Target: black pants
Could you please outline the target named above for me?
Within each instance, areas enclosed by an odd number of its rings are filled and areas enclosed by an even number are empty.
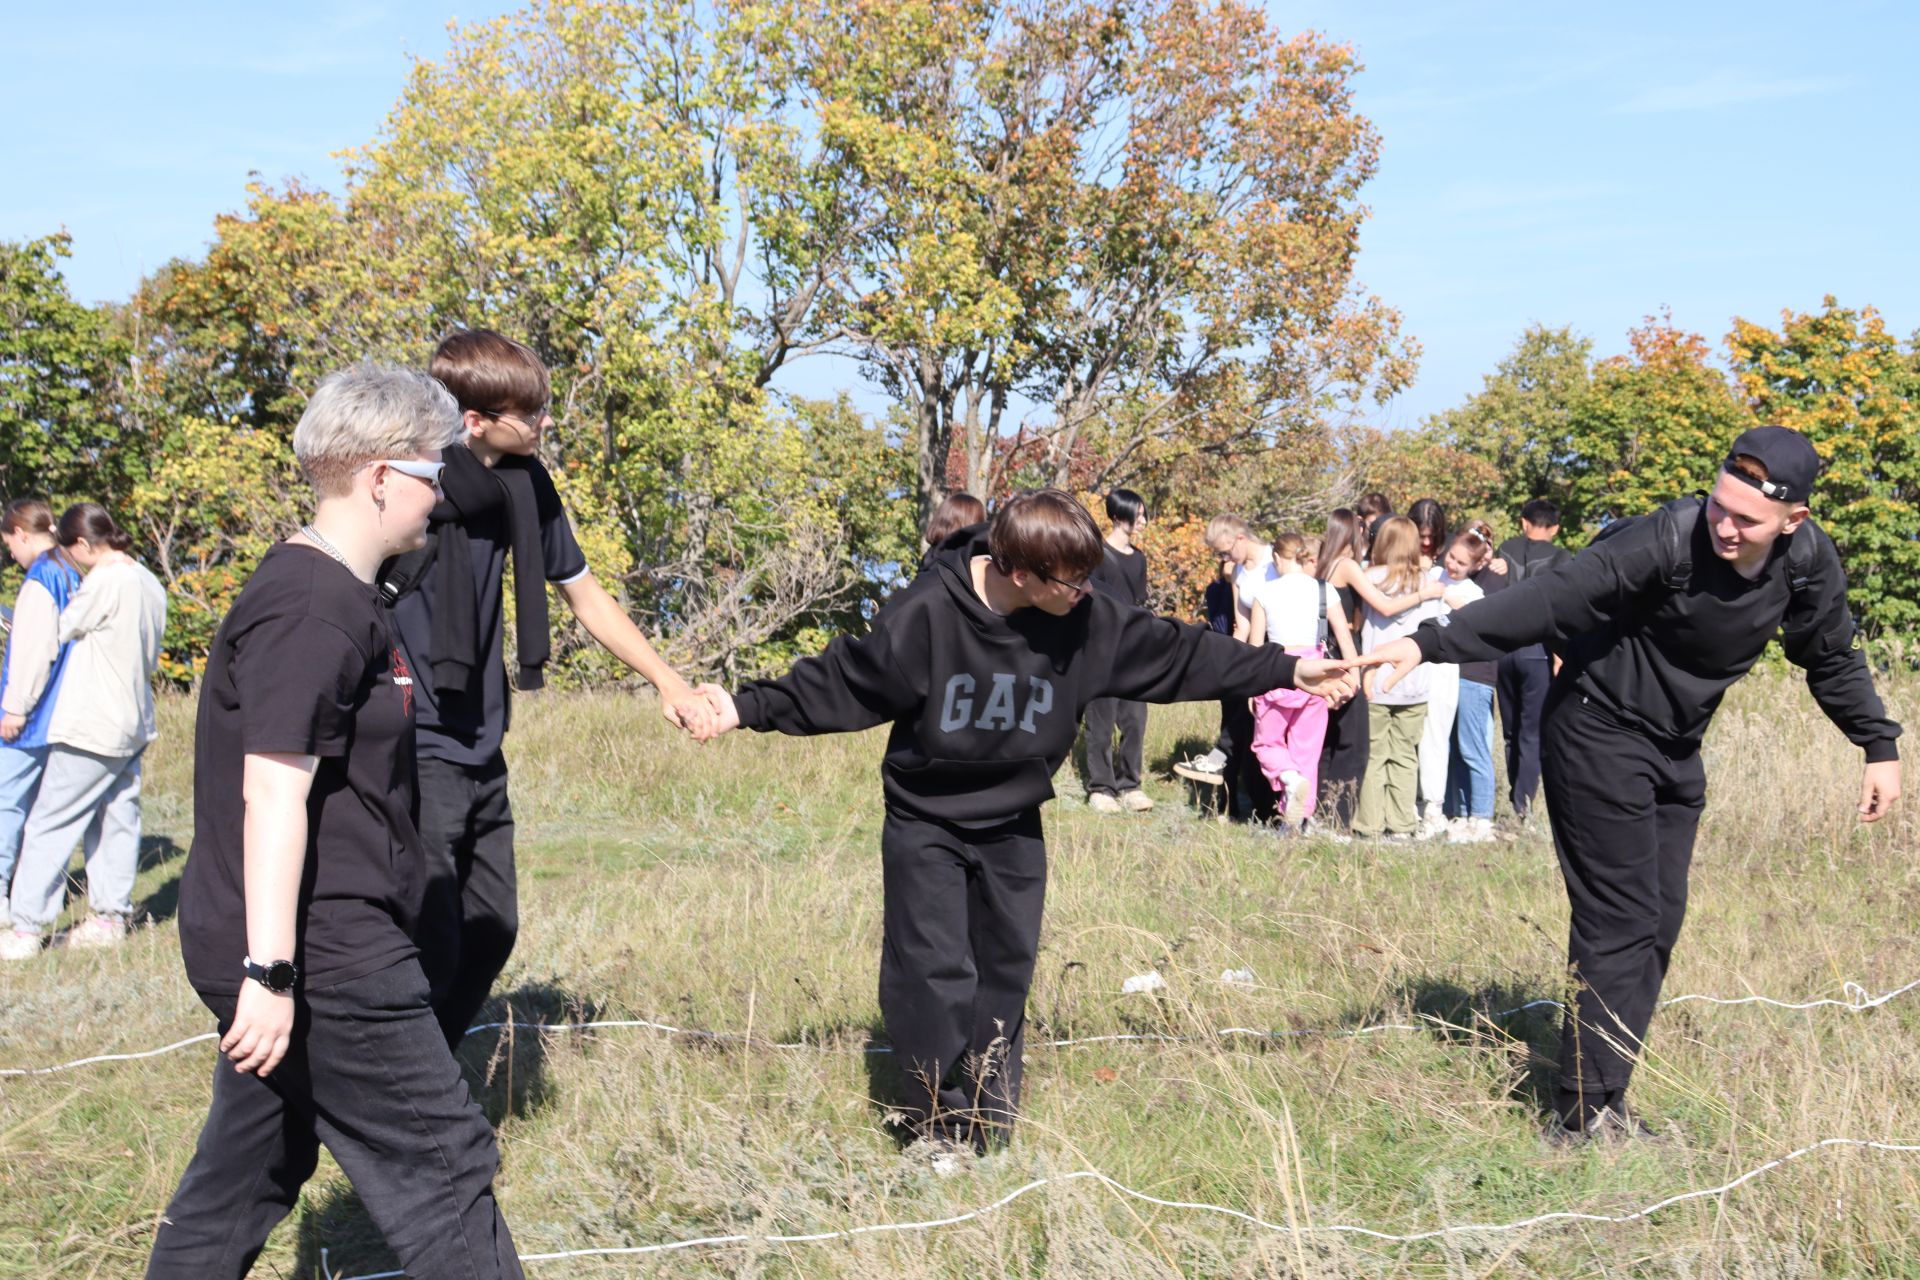
[[[1541,725],[1552,677],[1552,659],[1536,646],[1534,653],[1502,656],[1496,667],[1496,694],[1503,734],[1510,801],[1517,817],[1527,815],[1541,778]]]
[[[1245,697],[1222,700],[1222,736],[1226,742],[1227,761],[1224,772],[1224,782],[1227,792],[1227,815],[1235,821],[1268,820],[1277,815],[1278,799],[1252,751],[1255,723],[1253,713]]]
[[[1027,998],[1036,958],[1046,883],[1046,852],[1037,809],[991,829],[962,828],[889,811],[883,829],[884,929],[878,1000],[894,1053],[910,1086],[903,1108],[920,1134],[984,1146],[1009,1136],[1019,1105]]]
[[[517,887],[513,844],[514,832],[505,759],[499,754],[482,766],[465,766],[429,758],[419,758],[416,789],[417,823],[427,861],[426,885],[416,937],[432,993],[432,1004],[448,1044],[457,1046],[485,1001],[512,952],[517,934]]]
[[[1143,770],[1144,735],[1147,719],[1147,703],[1111,698],[1098,698],[1088,703],[1084,717],[1088,768],[1087,789],[1090,794],[1116,795],[1139,789]],[[1116,728],[1120,737],[1116,748],[1115,742]]]
[[[1370,731],[1368,701],[1364,693],[1356,693],[1352,699],[1330,714],[1321,756],[1319,794],[1316,811],[1319,821],[1332,821],[1342,828],[1351,826],[1369,757]]]
[[[323,1145],[332,1153],[410,1277],[421,1280],[523,1276],[491,1186],[499,1160],[492,1129],[468,1090],[429,1007],[427,982],[418,964],[411,960],[335,986],[296,995],[296,1027],[288,1055],[267,1079],[236,1072],[225,1056],[216,1056],[211,1106],[192,1159],[160,1225],[146,1275],[151,1280],[240,1280],[258,1257],[272,1228],[293,1208]],[[237,1000],[230,996],[203,996],[224,1035],[231,1025]]]
[[[1562,682],[1548,703],[1542,741],[1545,790],[1554,839],[1570,901],[1569,966],[1576,984],[1573,1007],[1563,1026],[1560,1090],[1592,1099],[1624,1092],[1656,1004],[1685,915],[1690,861],[1705,797],[1705,774],[1696,743],[1660,743],[1608,716]]]

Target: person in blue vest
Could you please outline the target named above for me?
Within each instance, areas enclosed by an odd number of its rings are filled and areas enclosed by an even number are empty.
[[[11,880],[26,821],[39,788],[48,754],[47,729],[70,644],[59,642],[58,616],[81,585],[81,574],[58,544],[52,508],[39,499],[16,499],[0,513],[0,539],[26,576],[17,597],[0,677],[0,903]]]

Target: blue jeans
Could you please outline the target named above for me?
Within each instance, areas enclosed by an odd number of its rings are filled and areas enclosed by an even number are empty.
[[[1458,705],[1450,743],[1445,812],[1448,817],[1492,818],[1494,806],[1494,778],[1492,752],[1492,722],[1493,686],[1464,680],[1459,685]]]
[[[0,744],[0,893],[4,893],[10,884],[25,825],[38,791],[48,753],[47,747],[22,748]]]

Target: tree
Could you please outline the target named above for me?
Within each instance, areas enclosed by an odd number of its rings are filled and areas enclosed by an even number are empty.
[[[1750,421],[1724,373],[1709,366],[1709,349],[1703,337],[1676,329],[1664,315],[1650,318],[1629,334],[1630,354],[1603,360],[1593,368],[1589,390],[1575,401],[1567,439],[1570,454],[1562,517],[1567,528],[1595,530],[1613,519],[1640,514],[1674,498],[1710,487],[1730,442]]]
[[[1574,417],[1590,381],[1591,340],[1565,328],[1549,328],[1535,323],[1526,329],[1511,352],[1483,382],[1483,387],[1461,405],[1431,417],[1421,426],[1424,433],[1441,446],[1487,461],[1501,479],[1492,501],[1511,518],[1517,518],[1519,508],[1534,497],[1550,497],[1565,505],[1571,494],[1571,466],[1576,456],[1572,438]]]
[[[1351,269],[1363,212],[1356,195],[1373,170],[1378,138],[1349,102],[1352,51],[1310,35],[1280,40],[1257,7],[1164,0],[1124,11],[1093,0],[872,5],[824,0],[813,11],[806,57],[811,111],[838,162],[861,178],[875,213],[857,276],[833,298],[832,316],[866,356],[870,374],[911,413],[922,511],[958,482],[985,493],[1002,487],[996,468],[1034,441],[1052,483],[1071,483],[1074,467],[1097,460],[1096,484],[1127,472],[1136,451],[1186,434],[1209,381],[1230,374],[1243,390],[1241,415],[1208,417],[1220,448],[1256,449],[1408,383],[1416,348],[1399,339],[1397,314],[1354,290]]]
[[[1817,313],[1783,311],[1779,331],[1738,318],[1726,342],[1736,377],[1758,421],[1786,426],[1807,434],[1826,464],[1812,503],[1816,519],[1834,537],[1848,571],[1851,598],[1870,634],[1896,634],[1920,624],[1920,334],[1902,344],[1890,334],[1877,310],[1844,308],[1829,294]]]
[[[111,502],[136,458],[120,446],[120,422],[111,409],[125,350],[99,312],[73,300],[57,264],[70,255],[70,236],[63,232],[25,242],[0,242],[0,494],[12,496],[35,494],[60,499],[85,496]]]

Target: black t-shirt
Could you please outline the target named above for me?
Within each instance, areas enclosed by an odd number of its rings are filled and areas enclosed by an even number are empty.
[[[295,961],[307,988],[320,988],[378,971],[417,954],[410,937],[424,885],[423,853],[411,818],[413,689],[372,588],[318,549],[282,543],[268,551],[218,630],[204,675],[195,736],[195,831],[180,890],[180,938],[190,983],[205,994],[236,994],[247,949],[244,879],[242,780],[246,754],[285,753],[320,757],[307,802],[307,850],[299,897]]]
[[[1509,564],[1508,586],[1549,572],[1572,560],[1572,552],[1550,540],[1536,540],[1517,534],[1501,544],[1497,553]],[[1546,661],[1551,657],[1544,645],[1530,645],[1515,651],[1509,656],[1516,659]]]
[[[443,706],[432,686],[430,651],[440,562],[431,561],[418,583],[393,607],[394,635],[415,679],[418,754],[462,765],[485,765],[500,749],[509,721],[509,688],[504,656],[503,580],[512,539],[509,512],[504,504],[463,524],[470,540],[480,630],[485,639],[485,654],[479,673],[481,699],[451,699]],[[519,468],[529,473],[535,497],[545,580],[552,583],[572,582],[588,573],[588,564],[573,535],[562,501],[547,470],[535,457],[501,457],[495,469]]]
[[[1146,555],[1136,548],[1131,552],[1121,552],[1109,544],[1103,544],[1104,560],[1091,577],[1093,584],[1127,605],[1144,606],[1147,599]]]

